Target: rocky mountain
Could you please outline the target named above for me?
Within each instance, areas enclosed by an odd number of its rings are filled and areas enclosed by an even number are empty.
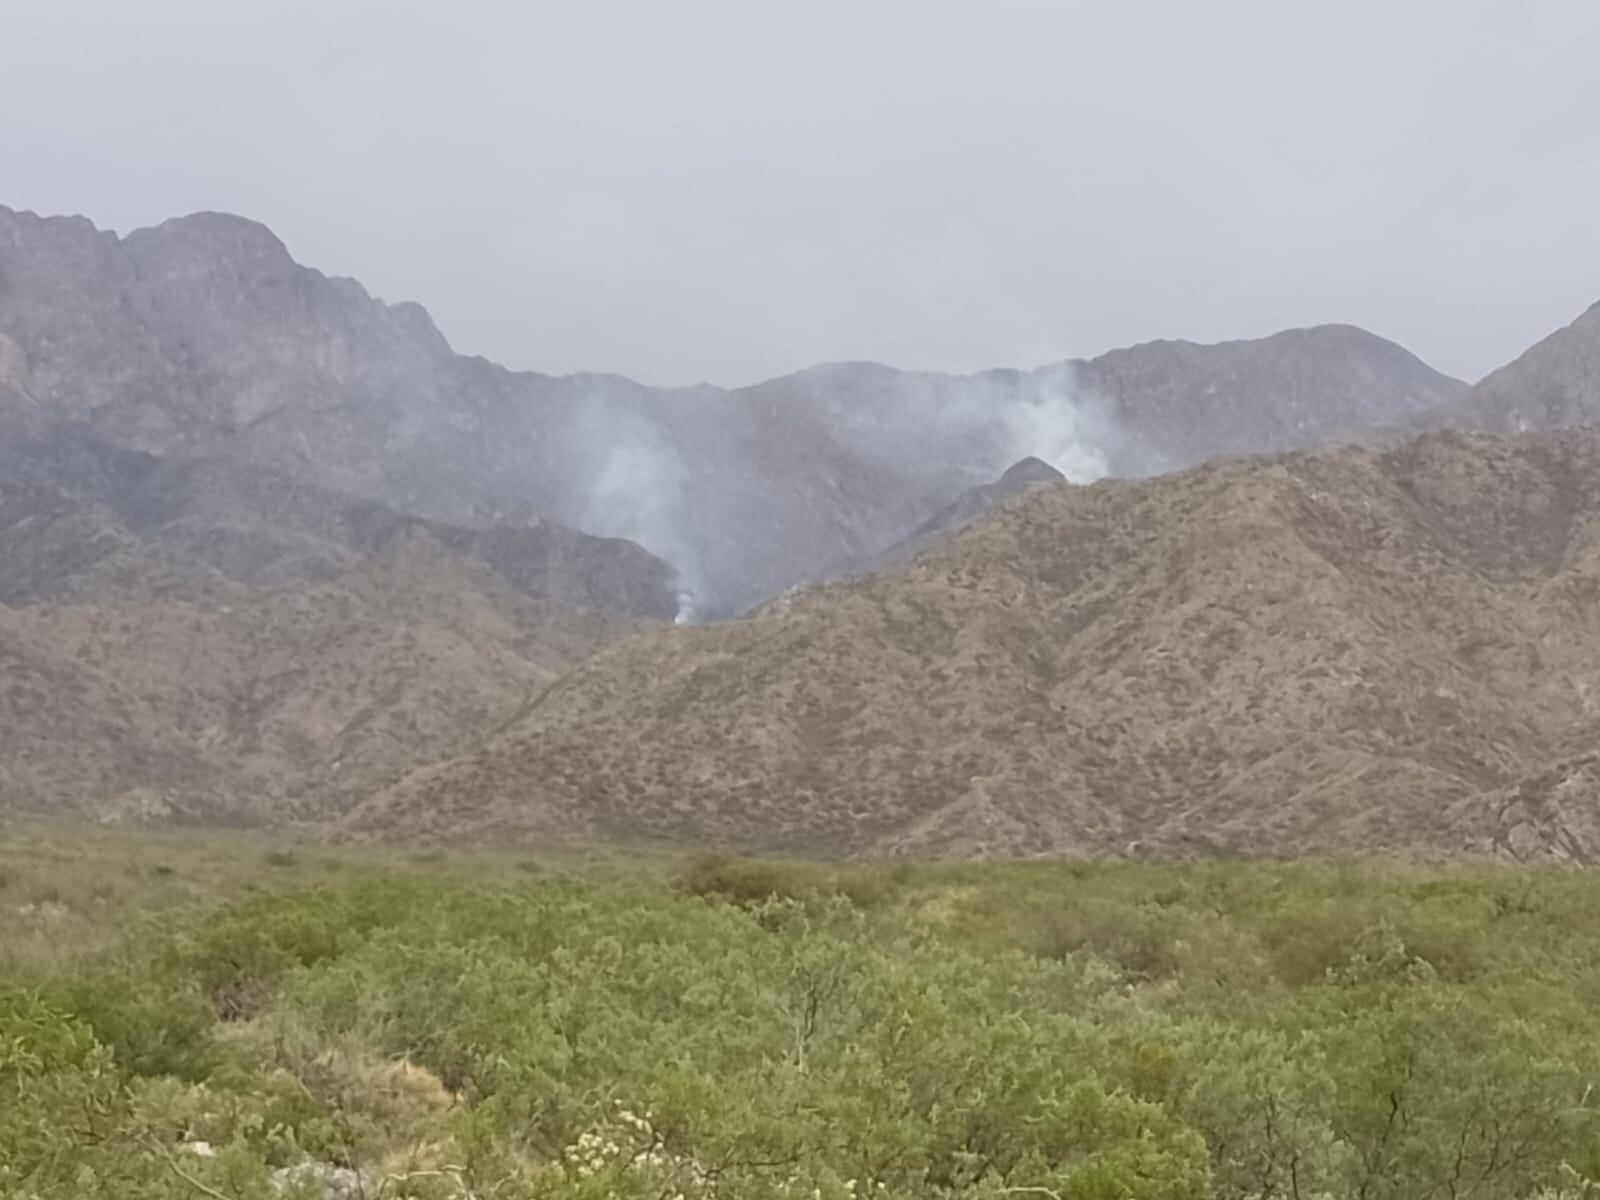
[[[729,625],[643,634],[601,652],[558,681],[487,745],[450,763],[418,771],[357,812],[359,827],[450,835],[644,837],[768,850],[835,853],[905,851],[969,854],[1509,854],[1589,859],[1597,847],[1584,807],[1594,788],[1592,763],[1551,778],[1553,766],[1592,752],[1600,717],[1600,433],[1504,439],[1439,434],[1387,452],[1355,448],[1219,463],[1157,479],[1029,489],[903,566],[871,578],[801,590]]]
[[[819,367],[743,389],[652,389],[612,376],[541,377],[455,354],[420,306],[376,301],[357,284],[300,266],[266,227],[238,217],[206,212],[119,237],[80,218],[41,218],[0,208],[0,409],[18,420],[66,417],[120,447],[164,455],[225,457],[365,498],[399,511],[465,526],[510,526],[541,520],[636,542],[677,568],[684,616],[724,616],[904,540],[932,513],[1031,454],[1078,481],[1180,468],[1209,457],[1311,446],[1442,405],[1462,390],[1396,346],[1350,327],[1328,327],[1211,347],[1161,342],[1047,368],[953,377],[858,363]]]
[[[878,553],[841,564],[824,575],[829,579],[846,578],[873,573],[907,561],[990,509],[1014,497],[1030,487],[1063,485],[1069,482],[1062,473],[1040,459],[1028,457],[1013,465],[994,482],[970,488],[924,521],[902,540]]]
[[[605,634],[561,613],[549,613],[481,576],[467,583],[458,575],[467,565],[421,538],[407,537],[368,562],[320,584],[254,589],[225,584],[205,593],[0,607],[0,810],[232,822],[286,821],[334,816],[349,793],[361,794],[399,767],[428,761],[515,713],[528,696],[584,655]]]
[[[1436,434],[1399,446],[1397,433],[1456,426],[1504,433],[1591,423],[1600,340],[1595,310],[1469,391],[1390,343],[1347,325],[1211,346],[1162,341],[1038,369],[955,376],[834,363],[741,389],[653,389],[617,377],[520,374],[455,353],[424,312],[299,265],[268,229],[237,217],[204,213],[119,237],[89,223],[0,210],[0,808],[222,821],[303,820],[445,836],[593,836],[826,852],[1277,854],[1352,850],[1595,859],[1594,672],[1600,665],[1600,433],[1512,437]],[[750,611],[745,620],[674,630],[696,620]]]
[[[71,427],[18,426],[0,417],[0,811],[80,812],[233,822],[326,818],[394,771],[438,757],[512,716],[527,699],[597,647],[640,621],[668,621],[677,609],[671,570],[631,543],[594,538],[557,527],[467,529],[412,517],[241,462],[154,455],[112,447]]]
[[[1066,484],[1068,480],[1061,472],[1037,458],[1028,457],[1014,464],[993,483],[969,489],[949,505],[935,513],[912,531],[904,550],[907,555],[941,537],[953,532],[976,517],[1034,486]]]
[[[1488,375],[1459,400],[1422,415],[1422,425],[1497,432],[1515,432],[1557,429],[1600,424],[1600,304],[1596,304],[1567,326],[1545,338],[1510,363]]]
[[[1176,341],[1155,341],[1075,364],[1077,385],[1090,394],[1113,397],[1115,422],[1132,435],[1122,453],[1111,456],[1110,474],[1136,476],[1193,466],[1220,456],[1306,449],[1342,441],[1360,441],[1375,431],[1461,400],[1468,390],[1464,383],[1439,374],[1404,348],[1350,325],[1327,325],[1281,332],[1264,338],[1207,345]]]
[[[185,587],[199,587],[208,573],[242,584],[317,582],[331,578],[405,534],[418,533],[487,567],[503,582],[529,597],[616,618],[670,620],[677,610],[672,568],[628,541],[595,537],[546,523],[470,528],[414,517],[310,483],[292,474],[227,458],[153,454],[120,448],[71,425],[34,422],[28,427],[0,418],[0,604],[100,595],[121,580],[128,586],[157,587],[164,571],[176,572]]]

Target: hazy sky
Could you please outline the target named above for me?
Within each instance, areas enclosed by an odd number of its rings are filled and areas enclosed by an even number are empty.
[[[301,261],[427,306],[458,348],[535,370],[614,370],[656,383],[744,383],[822,360],[861,358],[947,370],[1033,364],[1163,336],[1215,341],[1323,321],[1352,321],[1402,342],[1445,371],[1476,378],[1600,298],[1600,6],[1591,0],[1085,3],[1009,0],[417,0],[0,0],[0,204],[82,214],[121,231],[201,208],[236,211],[270,223]]]

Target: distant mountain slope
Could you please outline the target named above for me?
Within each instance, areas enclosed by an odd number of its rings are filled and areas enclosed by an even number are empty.
[[[1254,854],[1511,852],[1530,858],[1565,853],[1548,831],[1508,840],[1498,796],[1595,743],[1600,715],[1600,433],[1516,440],[1437,435],[1389,453],[1354,449],[1228,462],[1153,480],[1028,490],[903,567],[865,580],[804,590],[727,626],[645,634],[603,651],[562,679],[487,748],[416,774],[357,812],[359,826],[445,834],[643,836],[773,850],[842,853],[907,849],[962,854]]]
[[[912,531],[909,540],[914,543],[928,544],[930,540],[952,532],[978,516],[1034,486],[1063,484],[1068,482],[1059,470],[1036,458],[1028,457],[1012,465],[993,483],[969,489],[949,505],[935,513]]]
[[[418,519],[239,462],[156,456],[113,448],[76,430],[37,422],[28,432],[0,417],[0,809],[270,822],[335,815],[353,797],[396,771],[472,742],[600,644],[642,620],[669,620],[677,609],[670,569],[631,543],[598,539],[556,527],[471,530]]]
[[[401,536],[383,551],[324,582],[263,588],[221,583],[199,599],[185,592],[0,608],[0,810],[246,822],[274,822],[335,816],[347,802],[403,766],[429,761],[512,716],[527,698],[616,630],[600,619],[533,604],[419,532]]]
[[[1208,345],[1158,340],[1077,364],[1077,384],[1088,392],[1114,397],[1116,421],[1131,434],[1129,445],[1111,461],[1113,475],[1139,475],[1192,466],[1219,456],[1307,449],[1342,440],[1359,441],[1372,431],[1460,399],[1468,392],[1466,384],[1438,373],[1400,346],[1350,325],[1327,325],[1281,332],[1265,338]]]
[[[161,454],[230,458],[456,525],[520,525],[539,519],[637,542],[677,568],[685,616],[736,613],[842,561],[872,556],[907,537],[932,513],[1031,454],[1078,481],[1185,467],[1208,457],[1318,445],[1447,402],[1461,389],[1390,343],[1348,327],[1327,327],[1212,347],[1157,342],[1078,363],[957,378],[857,363],[818,367],[733,392],[709,387],[661,391],[608,375],[548,378],[457,355],[418,305],[380,303],[358,285],[300,266],[267,228],[239,217],[204,212],[119,238],[79,218],[44,218],[0,208],[0,410],[20,420],[66,416],[118,446]]]
[[[1600,302],[1567,326],[1546,337],[1510,363],[1482,379],[1466,396],[1426,415],[1425,424],[1497,432],[1537,431],[1600,424]]]
[[[120,586],[109,594],[0,608],[0,810],[91,813],[252,822],[329,818],[394,771],[442,756],[507,721],[537,692],[622,629],[616,619],[527,599],[478,564],[413,527],[344,569],[318,581],[251,587],[213,577],[199,590],[169,575],[161,588]]]
[[[994,482],[970,488],[922,522],[903,539],[881,552],[840,564],[825,574],[830,579],[853,577],[879,571],[907,561],[997,505],[1006,502],[1031,487],[1064,484],[1068,482],[1061,472],[1039,459],[1028,457],[1013,465]]]
[[[204,569],[241,584],[326,580],[406,532],[424,532],[439,543],[491,567],[504,582],[531,597],[626,619],[671,619],[677,611],[673,570],[631,542],[595,537],[545,523],[473,529],[417,518],[315,484],[285,472],[220,457],[159,456],[115,447],[71,424],[36,422],[25,428],[0,416],[0,572],[0,603],[97,593],[117,573],[150,581],[159,564],[190,575]]]

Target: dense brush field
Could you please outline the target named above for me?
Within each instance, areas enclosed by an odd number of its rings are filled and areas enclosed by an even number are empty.
[[[230,839],[0,825],[0,1197],[46,1200],[256,1200],[284,1196],[821,1200],[1028,1196],[1091,1200],[1580,1198],[1600,1189],[1600,877],[1577,873],[1446,873],[1330,866],[817,866],[597,855],[536,858],[316,849]]]

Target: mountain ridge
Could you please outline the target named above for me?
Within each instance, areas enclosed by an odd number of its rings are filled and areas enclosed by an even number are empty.
[[[1600,423],[1600,304],[1471,389],[1358,326],[1328,325],[1212,345],[1167,339],[1037,368],[954,375],[827,363],[739,389],[654,389],[614,375],[518,373],[454,350],[424,309],[300,265],[265,225],[226,214],[197,214],[119,238],[82,221],[0,211],[0,807],[214,821],[278,820],[432,836],[649,838],[806,853],[1273,855],[1365,851],[1600,861],[1593,739],[1600,453],[1592,431],[1516,433]]]
[[[1429,427],[1454,427],[1502,433],[1548,430],[1600,424],[1600,302],[1596,302],[1567,325],[1546,336],[1510,362],[1488,374],[1464,396],[1422,416],[1422,423]]]
[[[1600,489],[1600,435],[1508,440],[1438,433],[1400,450],[1345,449],[1217,463],[1159,479],[1027,490],[901,567],[865,579],[804,589],[728,626],[639,636],[603,650],[560,680],[558,694],[478,753],[418,771],[355,813],[354,826],[434,835],[648,837],[764,852],[852,854],[1279,856],[1373,852],[1444,858],[1492,852],[1500,834],[1488,799],[1580,749],[1599,731],[1594,697],[1581,682],[1600,669]],[[1522,857],[1559,856],[1546,838]]]
[[[932,513],[1031,454],[1080,481],[1184,467],[1211,455],[1296,449],[1361,425],[1376,414],[1399,420],[1454,397],[1462,387],[1371,334],[1283,335],[1211,349],[1166,342],[1036,369],[953,376],[858,364],[825,364],[741,388],[656,389],[594,371],[561,377],[507,370],[481,357],[457,355],[422,306],[374,299],[357,283],[301,266],[266,225],[229,214],[197,213],[119,237],[81,218],[45,218],[0,210],[0,405],[75,417],[120,444],[157,453],[228,454],[419,515],[470,526],[548,522],[636,542],[678,569],[685,616],[714,617],[740,612],[845,560],[872,556],[901,541]],[[1338,382],[1354,363],[1360,387]]]

